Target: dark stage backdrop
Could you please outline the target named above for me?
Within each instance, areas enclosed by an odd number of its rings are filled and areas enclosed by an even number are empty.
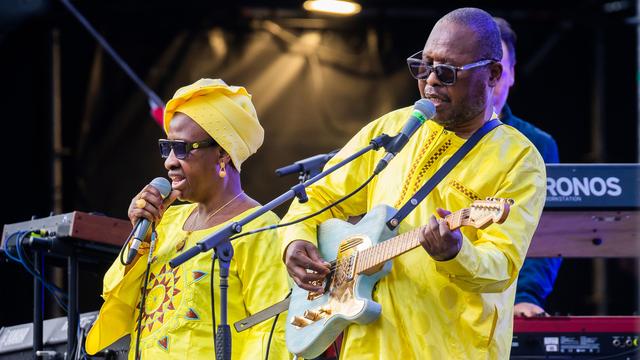
[[[301,158],[339,148],[364,124],[395,108],[411,105],[420,95],[406,68],[405,58],[422,48],[436,19],[463,3],[444,6],[407,1],[373,1],[364,3],[365,12],[352,19],[319,18],[301,12],[297,1],[242,1],[222,7],[208,0],[137,2],[114,0],[74,2],[150,87],[166,102],[177,88],[204,77],[221,78],[230,83],[248,88],[267,135],[262,149],[243,166],[243,182],[248,193],[264,203],[296,183],[295,177],[279,179],[273,170]],[[25,9],[23,17],[0,17],[0,60],[4,177],[5,201],[2,224],[48,215],[52,208],[51,151],[51,29],[59,30],[61,55],[61,97],[64,153],[63,211],[95,211],[124,219],[130,198],[154,177],[166,175],[155,142],[165,134],[150,116],[146,98],[68,12],[56,2],[40,3],[38,10]],[[615,7],[603,1],[537,2],[478,2],[474,4],[510,21],[518,35],[516,81],[509,102],[514,113],[552,134],[558,142],[562,162],[637,162],[637,110],[636,29],[626,21],[635,14],[634,1],[620,1]],[[595,314],[597,296],[592,296],[592,261],[566,261],[562,268],[557,287],[548,306],[551,313]],[[15,264],[1,260],[0,269],[6,290],[1,299],[0,326],[31,321],[31,278]],[[608,308],[610,313],[636,312],[634,261],[608,261],[611,289],[618,293]],[[96,310],[100,304],[101,277],[106,265],[82,268],[80,311]],[[47,316],[60,315],[54,306],[47,307]]]

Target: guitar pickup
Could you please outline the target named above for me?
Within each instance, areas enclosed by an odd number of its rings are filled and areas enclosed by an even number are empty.
[[[354,279],[355,275],[356,262],[357,256],[356,257],[357,254],[349,257],[345,273],[347,274],[347,281],[350,281]]]

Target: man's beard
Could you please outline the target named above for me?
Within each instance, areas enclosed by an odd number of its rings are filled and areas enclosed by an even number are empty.
[[[478,94],[481,96],[475,96],[471,95],[461,103],[460,107],[452,108],[450,113],[443,116],[435,115],[434,121],[447,129],[456,129],[474,119],[485,110],[488,99],[482,94]]]

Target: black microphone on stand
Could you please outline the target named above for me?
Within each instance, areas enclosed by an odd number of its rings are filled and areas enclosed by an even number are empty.
[[[389,146],[385,147],[387,152],[377,165],[374,171],[376,174],[382,171],[399,151],[404,147],[414,132],[428,120],[433,118],[437,112],[432,102],[426,99],[421,99],[415,102],[413,111],[410,117],[405,124],[402,130],[394,137]]]
[[[295,173],[306,172],[319,172],[324,166],[340,149],[337,149],[325,154],[321,154],[313,156],[294,162],[293,164],[282,167],[275,170],[276,174],[280,177]]]
[[[150,224],[149,220],[141,217],[135,225],[135,229],[133,237],[129,251],[127,259],[126,264],[130,264],[135,258],[138,252],[138,249],[142,242],[145,238],[148,232]],[[170,182],[167,179],[162,177],[154,178],[150,184],[150,185],[158,190],[161,194],[163,199],[167,197],[170,193],[172,191]]]

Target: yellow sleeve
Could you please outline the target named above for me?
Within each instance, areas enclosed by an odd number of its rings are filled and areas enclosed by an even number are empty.
[[[485,229],[477,231],[477,240],[472,242],[465,236],[461,249],[455,258],[447,261],[436,262],[436,268],[440,273],[449,276],[450,280],[466,290],[476,292],[501,292],[508,288],[516,279],[523,263],[532,237],[534,233],[544,206],[546,191],[546,170],[542,159],[532,145],[515,164],[502,183],[494,197],[509,198],[514,199],[515,203],[511,206],[509,216],[503,224],[492,224]]]
[[[286,223],[303,217],[321,209],[353,191],[363,183],[373,173],[374,167],[378,160],[384,156],[384,148],[377,151],[370,151],[351,162],[310,186],[307,190],[309,201],[301,205],[296,198],[281,223]],[[309,241],[317,245],[317,226],[328,219],[337,218],[345,220],[350,216],[362,215],[367,212],[368,189],[375,185],[376,178],[369,185],[338,205],[306,221],[279,229],[279,236],[282,241],[281,255],[283,255],[286,248],[292,241],[300,239]],[[388,116],[393,116],[395,112],[370,123],[364,127],[325,165],[326,170],[367,146],[373,138],[385,132],[389,135],[395,135],[399,129],[382,129],[383,124]]]
[[[237,261],[238,274],[241,280],[244,303],[247,311],[252,315],[284,299],[289,291],[288,279],[286,269],[278,254],[280,248],[275,231],[270,230],[246,237],[234,245],[235,257]],[[241,358],[264,358],[270,334],[274,319],[273,318],[256,325],[247,330],[246,341]],[[279,316],[272,338],[269,353],[269,358],[278,359],[287,359],[288,355],[284,338],[286,312]],[[261,218],[263,222],[257,222],[252,228],[277,224],[279,219],[275,214],[269,213]]]
[[[85,350],[91,355],[100,351],[130,332],[134,316],[134,312],[140,293],[141,284],[146,268],[146,256],[140,256],[135,264],[126,273],[125,266],[121,264],[119,258],[115,261],[105,275],[103,283],[103,292],[102,296],[105,301],[95,322],[89,332],[85,344]]]

